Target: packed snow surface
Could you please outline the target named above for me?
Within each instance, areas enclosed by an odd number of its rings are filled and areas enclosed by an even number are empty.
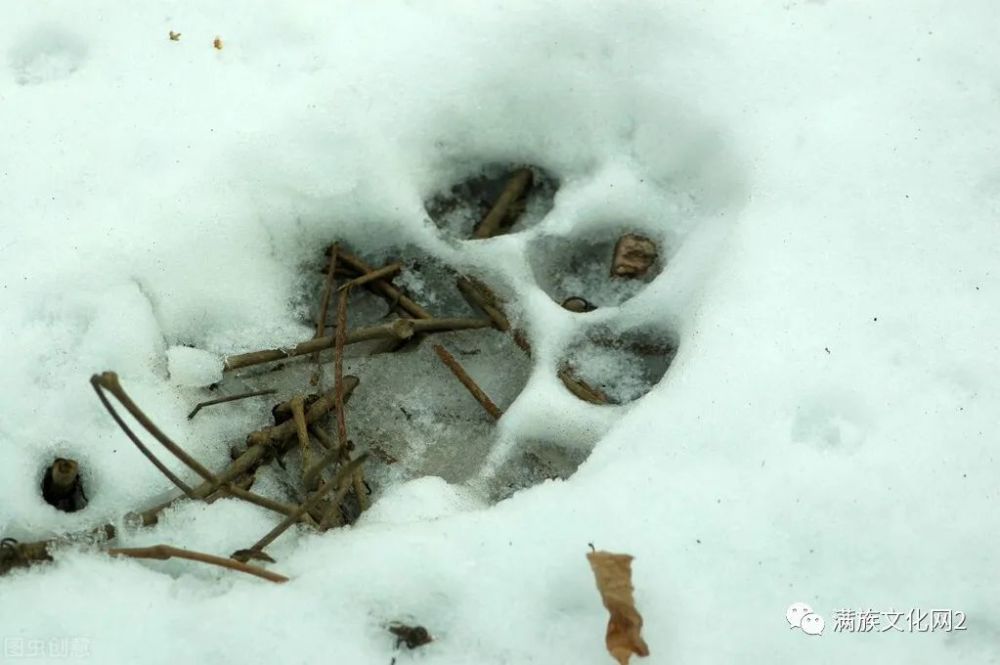
[[[0,401],[0,536],[27,541],[96,526],[163,499],[172,486],[126,439],[97,401],[88,378],[110,369],[157,423],[213,470],[228,463],[230,444],[267,422],[265,402],[251,399],[185,416],[219,378],[222,356],[308,340],[316,260],[338,240],[371,257],[404,246],[495,282],[532,344],[532,357],[507,366],[500,346],[469,365],[507,411],[495,429],[442,367],[414,355],[411,372],[385,383],[384,400],[414,407],[422,462],[440,473],[388,478],[356,525],[326,532],[290,531],[268,549],[291,582],[281,585],[190,562],[121,560],[79,547],[57,552],[56,562],[0,578],[0,643],[11,660],[31,649],[35,662],[83,659],[97,663],[390,663],[610,663],[603,641],[607,618],[585,558],[588,546],[635,555],[633,585],[653,663],[1000,663],[1000,434],[1000,66],[995,2],[792,0],[785,2],[294,2],[60,3],[41,0],[0,7]],[[493,240],[467,241],[465,217],[433,222],[424,204],[490,165],[520,163],[543,169],[558,183],[550,207],[532,204],[525,222]],[[635,383],[632,364],[596,363],[627,404],[591,406],[573,397],[555,378],[560,361],[594,327],[652,331],[680,342],[673,363],[656,385]],[[229,499],[210,504],[180,501],[154,528],[120,530],[126,546],[165,543],[224,556],[255,541],[279,520],[265,510]],[[627,232],[645,232],[663,248],[658,274],[637,287],[603,288],[588,248]],[[543,481],[495,504],[482,484],[533,441],[585,460],[569,479]],[[44,468],[57,455],[80,460],[90,503],[82,512],[62,514],[43,502],[38,488]],[[468,446],[420,403],[445,385],[476,419]],[[968,616],[962,630],[886,630],[886,612],[946,610]],[[436,640],[414,652],[396,651],[391,621],[424,624]],[[836,629],[838,610],[882,612],[881,628],[869,634]],[[789,628],[785,612],[801,602],[826,619],[822,636]],[[589,286],[599,290],[594,313],[568,313],[555,300]],[[435,307],[433,288],[411,269],[399,281]],[[364,419],[364,379],[347,418]],[[280,490],[280,480],[263,473],[257,491]]]

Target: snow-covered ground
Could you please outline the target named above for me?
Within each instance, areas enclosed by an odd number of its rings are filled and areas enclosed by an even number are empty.
[[[589,546],[633,554],[636,597],[653,663],[1000,663],[1000,434],[1000,43],[994,2],[899,2],[397,2],[209,3],[186,0],[155,7],[89,1],[7,3],[0,8],[0,404],[0,536],[31,540],[97,525],[154,502],[170,487],[103,412],[87,381],[94,372],[114,369],[148,414],[214,469],[227,463],[230,443],[264,423],[260,403],[223,407],[189,422],[184,416],[204,393],[180,380],[185,345],[219,354],[295,343],[311,334],[302,321],[302,266],[338,238],[371,251],[407,243],[459,267],[483,269],[505,285],[535,350],[526,387],[501,420],[492,455],[501,458],[527,439],[547,438],[592,452],[571,480],[543,482],[491,507],[475,486],[426,477],[382,488],[372,509],[348,529],[286,534],[269,550],[292,581],[282,586],[198,564],[114,560],[92,551],[67,551],[55,563],[0,578],[0,634],[7,659],[31,647],[35,662],[64,661],[59,649],[94,663],[390,663],[610,663],[603,644],[606,619],[585,555]],[[622,306],[579,316],[561,310],[539,284],[549,247],[615,232],[628,223],[657,233],[669,251],[664,272]],[[543,167],[561,182],[551,212],[524,232],[484,241],[460,241],[428,220],[423,201],[486,162],[527,162]],[[647,396],[621,407],[586,406],[561,389],[554,369],[585,328],[581,322],[673,331],[681,347],[667,375]],[[277,522],[273,514],[232,500],[177,505],[155,528],[121,533],[126,545],[165,543],[223,555],[250,544]],[[40,470],[59,453],[81,460],[92,503],[81,513],[59,514],[39,497]],[[967,614],[966,630],[886,631],[886,613],[943,609]],[[431,646],[397,654],[385,624],[393,619],[422,623],[436,636]],[[863,634],[834,629],[838,609],[882,611],[881,629]],[[787,628],[785,609],[804,601],[827,620],[822,637]]]

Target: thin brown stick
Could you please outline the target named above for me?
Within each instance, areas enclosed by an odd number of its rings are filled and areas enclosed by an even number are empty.
[[[15,568],[29,567],[36,564],[52,561],[50,549],[56,546],[66,545],[75,543],[100,544],[115,538],[117,533],[115,526],[107,524],[97,528],[52,539],[24,543],[8,538],[0,540],[0,577]]]
[[[339,245],[335,243],[328,248],[329,264],[325,278],[320,307],[316,322],[313,339],[324,337],[330,301],[334,288],[339,250]],[[317,365],[310,379],[310,385],[319,385],[321,378],[321,370],[319,366],[320,358],[318,351],[313,354],[313,362]]]
[[[557,372],[559,378],[567,388],[578,398],[593,404],[602,405],[608,404],[610,400],[600,391],[592,387],[581,379],[575,376],[570,369],[564,367]]]
[[[338,304],[337,323],[334,357],[334,371],[336,402],[335,410],[337,427],[337,436],[339,449],[346,453],[348,444],[343,392],[343,356],[348,323],[347,308],[351,288],[349,284],[346,289],[341,290]],[[356,490],[364,484],[361,465],[359,465],[353,476],[353,483]],[[358,493],[359,504],[362,510],[368,509],[367,498],[363,493]]]
[[[347,307],[351,288],[340,291],[337,313],[337,328],[335,333],[334,356],[335,412],[337,428],[338,444],[342,447],[346,446],[347,436],[343,392],[344,385],[343,378],[343,357],[347,334]]]
[[[371,272],[366,273],[346,283],[339,287],[340,291],[368,284],[373,281],[386,279],[390,278],[402,270],[403,266],[398,262],[393,262]]]
[[[214,480],[214,474],[183,449],[158,428],[134,402],[122,387],[116,373],[112,372],[105,372],[100,375],[95,375],[91,380],[95,386],[99,385],[112,393],[133,417],[155,438],[171,453],[205,480]]]
[[[110,402],[104,393],[107,388],[106,382],[117,383],[117,376],[111,372],[105,372],[104,375],[94,375],[91,379],[91,383],[101,402],[118,425],[145,457],[172,482],[190,498],[197,498],[194,494],[191,487],[186,484],[158,459],[128,426]]]
[[[433,318],[430,313],[405,295],[397,288],[383,278],[370,283],[369,287],[387,299],[392,303],[397,304],[414,318],[422,319]],[[340,258],[350,267],[361,273],[371,273],[375,270],[358,257],[340,249]]]
[[[296,428],[293,419],[280,424],[265,428],[249,435],[247,439],[248,446],[260,445],[283,444],[296,435]],[[332,410],[336,403],[336,390],[326,393],[311,403],[305,414],[307,424],[311,424]],[[351,391],[360,383],[356,376],[345,376],[344,381],[344,392]]]
[[[304,410],[304,399],[301,395],[297,395],[290,400],[290,406],[301,453],[302,457],[303,480],[305,477],[305,473],[311,464],[311,452],[309,442],[309,438]]]
[[[339,486],[324,515],[320,522],[320,529],[324,530],[336,525],[341,525],[343,522],[340,511],[340,506],[345,496],[352,487],[353,479],[351,483],[345,481]]]
[[[317,317],[314,338],[322,337],[325,330],[329,307],[335,279],[335,273],[337,269],[337,260],[339,253],[339,247],[336,243],[331,246],[329,253],[330,260],[322,294],[320,310]]]
[[[344,344],[351,344],[378,339],[392,339],[403,341],[410,339],[414,334],[428,332],[439,332],[483,328],[492,326],[492,322],[487,319],[463,318],[432,319],[398,319],[386,324],[356,329],[347,333]],[[300,343],[289,349],[278,348],[228,356],[225,361],[224,370],[230,371],[326,350],[335,343],[336,334],[313,339]]]
[[[317,444],[319,445],[315,448],[320,451],[325,451],[329,449],[325,442],[326,440],[317,438],[315,435],[315,430],[319,428],[309,428],[310,440],[312,444]]]
[[[261,551],[265,548],[297,521],[300,516],[316,506],[332,489],[346,483],[347,479],[353,475],[355,471],[364,461],[369,453],[363,453],[357,458],[342,467],[334,477],[324,483],[302,504],[298,507],[294,514],[288,517],[269,532],[250,548],[251,551]]]
[[[331,348],[335,340],[335,335],[329,335],[300,343],[289,349],[278,348],[233,355],[226,358],[224,370],[229,371],[289,358],[319,352]],[[398,319],[390,323],[359,329],[349,333],[345,343],[349,344],[378,339],[389,339],[406,340],[413,336],[413,328],[410,319]]]
[[[285,450],[295,434],[295,426],[293,420],[281,424],[263,429],[248,435],[248,448],[220,474],[215,482],[204,482],[193,489],[191,498],[198,499],[208,497],[220,489],[222,484],[229,483],[238,477],[251,472],[262,465],[273,445],[279,452]],[[310,425],[325,415],[334,407],[333,393],[329,392],[314,402],[306,412],[306,421]],[[136,521],[143,526],[150,526],[157,523],[160,512],[175,502],[174,498],[137,514]],[[345,400],[349,398],[360,381],[355,376],[346,376],[345,381]]]
[[[337,445],[321,427],[317,426],[312,426],[310,429],[310,433],[315,436],[323,447],[328,450],[337,450]]]
[[[514,203],[523,196],[526,190],[530,187],[532,180],[532,172],[526,168],[521,168],[514,172],[502,192],[489,212],[473,231],[473,238],[480,239],[490,238],[497,234],[503,226],[512,224],[514,220],[507,220],[509,211]]]
[[[323,470],[332,464],[342,459],[346,453],[346,447],[342,449],[331,441],[323,430],[318,427],[310,428],[314,435],[322,441],[327,442],[328,451],[310,468],[306,470],[304,480],[306,487],[311,487],[316,481]]]
[[[209,483],[213,484],[221,491],[259,506],[287,515],[289,511],[287,507],[279,503],[243,489],[236,487],[221,479],[190,456],[183,448],[166,437],[128,396],[113,373],[108,372],[98,378],[98,384],[107,388],[145,428],[156,436],[159,431],[158,440],[176,456]],[[146,449],[147,455],[162,472],[165,467],[152,452]],[[196,496],[195,492],[189,488],[184,492],[191,498],[205,498]],[[120,418],[115,419],[122,425]]]
[[[358,470],[353,477],[353,488],[359,503],[360,510],[363,512],[367,510],[370,506],[370,502],[368,498],[365,482],[363,476],[363,471],[360,466]]]
[[[232,484],[228,484],[220,488],[220,492],[225,493],[253,504],[287,516],[293,514],[297,507],[295,505],[283,503],[243,489]],[[305,522],[315,526],[315,522],[307,515],[301,516]]]
[[[112,548],[107,551],[111,556],[123,556],[133,558],[164,560],[172,558],[179,558],[209,564],[252,575],[277,583],[288,582],[289,578],[256,566],[231,559],[161,544],[149,547],[135,548]]]
[[[187,418],[191,420],[205,407],[253,397],[275,394],[277,391],[273,389],[262,390],[254,391],[223,397],[213,399],[198,403],[192,411],[188,414]]]
[[[499,420],[503,413],[489,397],[485,393],[465,370],[459,362],[442,345],[434,345],[434,350],[442,361],[466,388],[470,393],[495,420]]]
[[[496,296],[484,285],[469,278],[461,277],[457,281],[457,286],[459,290],[471,306],[479,309],[488,316],[493,323],[493,327],[504,332],[511,330],[509,320],[497,305]]]
[[[0,544],[0,577],[15,568],[25,568],[43,562],[51,561],[52,557],[49,552],[50,541],[42,541],[27,543],[20,543],[12,539],[4,539]]]

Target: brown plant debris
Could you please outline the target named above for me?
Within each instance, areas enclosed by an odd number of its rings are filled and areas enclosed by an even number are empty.
[[[329,262],[325,276],[318,315],[317,315],[313,339],[323,337],[326,329],[329,307],[334,286],[336,273],[338,266],[338,255],[339,247],[336,243],[328,248]],[[317,365],[310,379],[310,384],[314,386],[320,384],[319,351],[313,354],[312,360]]]
[[[290,349],[279,348],[227,357],[225,369],[232,370],[301,355],[333,352],[333,388],[313,395],[303,391],[272,408],[274,424],[246,435],[245,446],[230,446],[230,463],[218,472],[209,469],[161,430],[128,394],[116,373],[109,371],[91,376],[91,384],[105,409],[137,449],[182,491],[182,495],[144,510],[128,512],[123,520],[132,527],[156,525],[161,511],[182,497],[211,503],[220,498],[235,497],[281,514],[284,519],[253,545],[226,558],[166,545],[132,548],[106,546],[116,535],[115,527],[109,524],[92,531],[24,544],[11,539],[0,540],[0,576],[11,569],[51,560],[51,546],[84,542],[98,545],[102,552],[115,556],[152,559],[180,558],[220,566],[280,583],[288,579],[247,562],[252,560],[274,562],[263,550],[289,528],[299,522],[320,531],[352,522],[369,504],[370,487],[365,479],[363,465],[372,452],[386,465],[398,461],[373,442],[367,442],[369,450],[354,454],[355,446],[347,437],[345,405],[360,380],[343,372],[345,346],[356,342],[385,339],[398,345],[420,335],[438,332],[495,328],[512,332],[497,298],[488,287],[472,279],[462,278],[458,287],[485,318],[436,318],[391,284],[391,278],[403,268],[397,261],[375,270],[334,243],[327,252],[330,258],[312,338]],[[283,467],[282,458],[297,449],[302,454],[300,503],[286,503],[250,492],[259,468],[274,461]],[[46,500],[63,510],[79,509],[85,501],[77,462],[59,457],[46,471],[41,490]],[[405,318],[354,330],[348,329],[348,298],[356,287],[364,287],[386,298]],[[503,414],[448,351],[437,345],[436,353],[494,419]],[[142,441],[151,436],[177,460],[198,483],[185,482]],[[268,388],[202,401],[188,415],[189,420],[206,407],[277,392]],[[431,640],[425,628],[399,625],[393,631],[411,649]],[[324,335],[334,292],[339,296],[334,334]],[[523,191],[507,202],[506,218],[517,213],[516,201]],[[515,173],[508,188],[518,188],[525,175]],[[336,440],[326,432],[332,420],[337,435]],[[348,279],[338,288],[334,285],[338,274]],[[317,364],[315,384],[320,377]]]
[[[107,553],[113,556],[122,556],[134,558],[166,560],[172,558],[178,558],[205,563],[256,576],[277,583],[287,582],[289,578],[256,566],[232,559],[220,557],[209,554],[182,549],[163,544],[148,547],[136,548],[110,548]]]
[[[365,285],[373,281],[390,278],[402,270],[403,266],[398,262],[393,262],[371,272],[366,273],[340,286],[338,290],[343,290],[357,287]]]
[[[337,328],[335,334],[334,357],[335,409],[337,428],[337,443],[340,450],[346,452],[348,447],[346,420],[344,405],[344,391],[343,358],[347,332],[348,312],[348,304],[352,285],[349,281],[339,292],[337,315]],[[363,487],[364,483],[363,468],[359,465],[352,478],[352,483],[361,511],[367,510],[369,503]]]
[[[60,511],[69,512],[74,512],[85,507],[87,502],[79,472],[79,464],[74,460],[61,458],[57,458],[46,470],[42,483],[42,496],[45,501]]]
[[[560,305],[565,309],[577,313],[584,313],[592,311],[596,309],[596,306],[595,306],[583,298],[574,296],[565,299]]]
[[[592,551],[587,554],[604,605],[610,613],[606,636],[606,648],[619,665],[628,665],[631,655],[649,656],[649,649],[640,634],[643,623],[642,617],[635,606],[631,578],[631,563],[634,557],[627,554],[618,554],[605,551]]]
[[[365,286],[387,299],[394,307],[398,307],[414,319],[429,319],[433,316],[425,309],[404,294],[387,279],[376,279]],[[366,274],[375,272],[375,269],[370,266],[357,256],[341,249],[339,253],[339,258],[343,263],[359,273]]]
[[[308,523],[316,523],[308,517],[296,512],[298,507],[286,505],[249,492],[238,484],[238,479],[250,477],[258,467],[272,459],[275,453],[285,452],[293,444],[297,432],[294,420],[290,418],[280,424],[257,431],[248,436],[246,450],[236,456],[232,463],[217,476],[201,466],[165,436],[131,400],[121,387],[113,371],[92,377],[92,382],[99,397],[115,420],[137,447],[175,484],[180,482],[128,427],[114,409],[104,394],[104,390],[110,391],[145,428],[180,458],[198,473],[206,481],[193,488],[178,484],[189,498],[211,501],[223,496],[234,496],[286,515],[296,514],[297,518]],[[335,404],[333,391],[312,400],[305,414],[307,424],[312,424],[330,412]],[[155,524],[161,511],[173,503],[175,498],[139,513],[133,513],[131,518],[137,525],[148,526]],[[349,376],[345,378],[345,399],[359,383],[357,377]]]
[[[624,234],[617,242],[614,249],[611,273],[614,277],[634,278],[643,277],[655,261],[658,253],[655,243],[648,238],[635,234]]]
[[[397,648],[403,644],[409,649],[414,649],[432,642],[433,638],[424,626],[412,626],[398,622],[389,625],[389,631],[397,637]]]
[[[558,377],[567,388],[571,392],[580,399],[596,405],[602,405],[610,403],[607,396],[599,390],[591,386],[581,379],[577,377],[572,369],[568,367],[564,367],[558,371]]]
[[[520,168],[513,173],[504,189],[488,213],[473,231],[473,238],[480,239],[490,238],[496,235],[503,229],[513,225],[522,209],[519,203],[531,186],[533,178],[531,170],[527,168]]]
[[[401,318],[388,323],[346,331],[345,344],[351,344],[378,339],[392,339],[403,341],[410,339],[415,334],[487,328],[493,325],[489,319],[468,318],[414,319]],[[332,348],[336,338],[335,334],[304,341],[289,349],[277,348],[228,356],[225,360],[224,371],[231,371],[261,364],[326,350]]]
[[[171,41],[179,41],[180,37],[181,37],[181,33],[177,32],[175,32],[171,30],[168,34]]]
[[[259,396],[271,395],[277,392],[273,389],[266,389],[262,390],[247,392],[213,399],[198,403],[192,411],[188,414],[187,418],[191,420],[205,407],[244,399]]]
[[[21,543],[11,538],[0,539],[0,577],[15,568],[24,568],[37,564],[52,561],[50,550],[57,546],[73,543],[98,544],[114,539],[116,535],[116,529],[113,525],[107,524],[96,529],[80,533],[47,540]]]
[[[261,552],[299,519],[303,515],[312,508],[319,504],[332,489],[337,488],[338,492],[333,501],[333,509],[339,510],[339,504],[350,485],[350,480],[367,457],[368,453],[363,453],[359,457],[343,466],[334,477],[324,483],[302,504],[297,508],[295,512],[280,523],[247,550],[240,550],[241,553],[250,552]],[[320,527],[324,528],[325,524],[321,522]]]
[[[457,281],[457,286],[462,295],[471,306],[480,310],[489,317],[495,329],[505,332],[510,331],[510,323],[500,306],[499,300],[491,290],[479,281],[461,276]]]
[[[499,420],[503,413],[478,385],[466,371],[453,355],[440,345],[435,345],[434,350],[442,361],[452,372],[491,417],[495,420]]]

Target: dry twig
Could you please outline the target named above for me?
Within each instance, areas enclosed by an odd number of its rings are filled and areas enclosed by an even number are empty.
[[[133,558],[165,560],[172,558],[178,558],[205,563],[256,576],[277,583],[287,582],[289,578],[256,566],[231,559],[161,544],[149,547],[135,548],[110,548],[107,553],[113,556],[123,556]]]
[[[409,340],[416,333],[440,332],[483,328],[491,326],[491,321],[486,319],[466,318],[430,318],[426,319],[397,319],[389,323],[357,329],[346,334],[344,344],[351,344],[379,339]],[[225,361],[224,370],[229,371],[317,352],[329,349],[335,342],[336,332],[332,335],[316,338],[301,343],[289,349],[278,348],[228,356]]]
[[[427,319],[432,318],[431,314],[408,297],[386,280],[378,279],[369,284],[369,288],[386,298],[393,304],[397,305],[414,318],[421,319]],[[357,272],[365,274],[375,272],[373,268],[359,258],[341,249],[340,254],[341,260]]]
[[[302,458],[302,462],[303,480],[305,480],[305,474],[307,470],[311,465],[311,454],[307,424],[305,419],[304,404],[304,398],[300,395],[293,397],[290,401],[290,405],[292,413],[292,418],[294,422]],[[306,490],[311,489],[306,485]]]
[[[511,219],[509,213],[514,203],[520,199],[531,185],[532,179],[532,172],[526,168],[521,168],[513,173],[504,189],[491,209],[473,232],[473,238],[482,239],[493,237],[505,226],[510,226],[515,220]]]
[[[0,577],[15,568],[26,567],[53,560],[49,550],[56,546],[74,543],[99,544],[115,538],[116,534],[116,529],[113,525],[107,524],[92,530],[80,533],[47,540],[22,543],[10,538],[0,539]]]
[[[503,332],[510,331],[510,322],[498,305],[496,297],[490,289],[477,280],[462,277],[457,280],[457,287],[470,305],[483,311],[493,323],[493,327]]]
[[[499,420],[503,413],[492,401],[465,370],[459,362],[442,345],[435,345],[434,350],[442,361],[453,373],[466,388],[470,393],[495,420]]]
[[[261,551],[265,548],[297,521],[299,517],[318,505],[321,500],[334,488],[346,484],[347,479],[352,476],[356,470],[364,461],[367,457],[368,453],[364,453],[355,459],[343,466],[333,478],[323,483],[318,490],[311,495],[306,501],[297,508],[295,512],[275,527],[249,549],[251,551]],[[325,525],[321,522],[321,528]],[[339,503],[335,501],[334,506]]]
[[[253,391],[209,400],[198,403],[192,411],[188,414],[187,419],[192,419],[205,407],[228,402],[240,400],[252,397],[275,394],[277,391],[273,389],[266,389],[264,390]]]
[[[334,359],[336,405],[335,409],[337,426],[338,444],[340,450],[346,453],[347,449],[347,434],[343,392],[343,356],[346,339],[347,321],[347,308],[351,287],[349,282],[347,288],[340,291],[340,298],[338,303],[337,324]],[[365,511],[369,507],[367,497],[363,488],[364,483],[362,466],[359,465],[353,476],[353,484],[361,510]]]
[[[342,290],[349,289],[364,285],[376,280],[388,279],[402,270],[402,264],[398,262],[393,262],[371,272],[366,273],[342,285],[338,290]]]

